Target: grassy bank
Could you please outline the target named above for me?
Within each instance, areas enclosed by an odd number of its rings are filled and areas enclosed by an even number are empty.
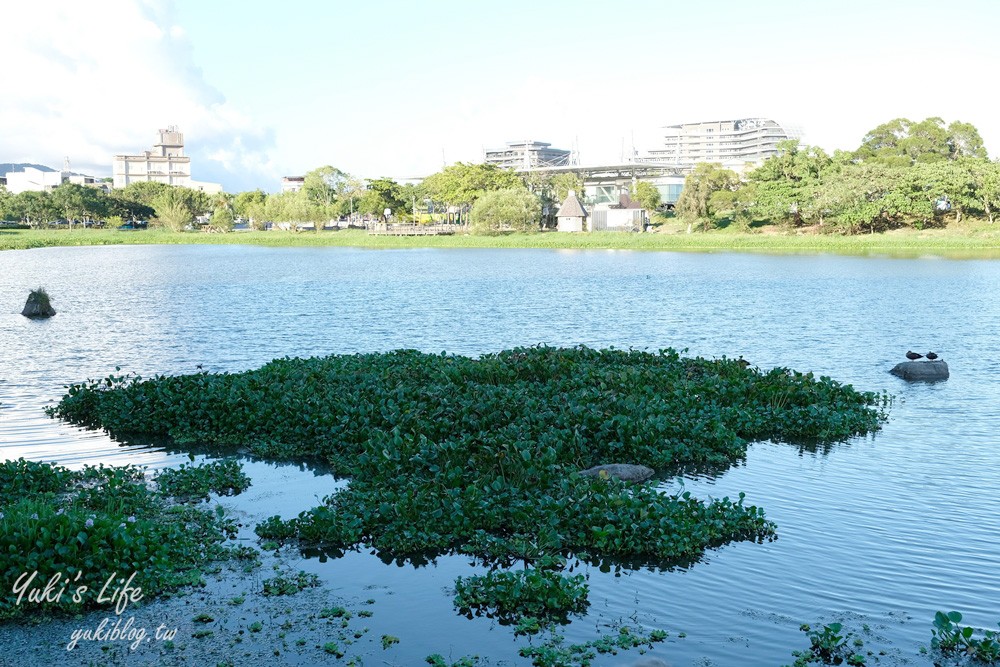
[[[677,227],[663,233],[628,234],[624,233],[561,233],[515,234],[495,237],[463,235],[406,237],[371,236],[362,230],[353,230],[293,233],[280,231],[213,234],[159,230],[128,231],[84,229],[72,230],[0,230],[0,250],[23,249],[63,246],[146,244],[239,244],[278,247],[444,248],[512,248],[656,250],[706,252],[728,251],[774,253],[827,253],[861,255],[919,256],[928,254],[957,257],[1000,258],[1000,226],[976,225],[938,230],[901,230],[882,234],[846,236],[789,231],[768,228],[756,233],[740,233],[721,230],[688,234]]]

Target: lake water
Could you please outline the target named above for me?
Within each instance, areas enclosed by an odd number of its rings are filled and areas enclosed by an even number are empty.
[[[897,397],[883,431],[815,452],[769,442],[752,445],[745,463],[717,477],[684,479],[685,487],[699,497],[747,494],[778,526],[779,540],[764,544],[739,543],[716,549],[689,570],[609,573],[583,567],[589,576],[591,613],[565,631],[572,642],[592,639],[597,629],[620,619],[688,635],[657,646],[653,653],[676,665],[778,665],[792,662],[791,651],[807,645],[798,625],[843,620],[871,647],[890,651],[881,664],[931,665],[918,647],[928,644],[934,611],[958,609],[973,626],[995,628],[1000,618],[1000,386],[1000,261],[860,257],[521,250],[385,250],[190,246],[50,248],[0,253],[0,456],[55,460],[72,468],[100,462],[164,467],[188,460],[185,453],[126,444],[46,418],[42,409],[60,398],[65,384],[106,375],[117,367],[143,375],[244,370],[277,358],[410,348],[472,355],[532,344],[688,349],[689,355],[744,357],[763,369],[780,366],[831,376],[865,390],[887,390]],[[335,560],[305,562],[345,598],[378,598],[372,631],[400,637],[394,664],[420,664],[429,653],[489,656],[506,664],[525,664],[510,630],[484,618],[468,620],[455,614],[448,589],[457,575],[472,572],[465,558],[443,558],[428,566],[387,565],[363,551]],[[256,486],[245,496],[224,501],[262,517],[278,512],[290,518],[337,487],[322,471],[246,461]],[[952,379],[938,384],[906,384],[886,372],[909,350],[939,352],[951,367]],[[59,315],[47,321],[31,321],[18,315],[30,288],[45,286]],[[631,665],[637,654],[598,659],[597,665]]]

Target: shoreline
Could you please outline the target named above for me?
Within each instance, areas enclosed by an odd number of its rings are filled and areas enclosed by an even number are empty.
[[[497,236],[454,235],[448,236],[370,236],[363,230],[284,232],[240,232],[217,234],[155,230],[128,231],[83,229],[71,230],[0,230],[0,250],[23,250],[47,247],[125,245],[245,245],[265,247],[349,247],[377,249],[437,248],[608,250],[629,250],[683,252],[742,252],[772,254],[826,254],[912,258],[931,255],[959,259],[1000,259],[1000,231],[999,227],[956,231],[950,230],[900,231],[869,235],[847,236],[795,233],[734,233],[721,231],[692,233],[643,233],[635,234],[608,232],[574,234],[554,232]]]

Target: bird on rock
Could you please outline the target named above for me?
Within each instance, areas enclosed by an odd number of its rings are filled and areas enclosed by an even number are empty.
[[[936,353],[932,352],[928,352],[925,356],[928,360],[934,360],[938,359],[939,354],[938,356]]]
[[[911,361],[919,359],[923,357],[923,355],[910,351],[908,351],[905,355],[907,359],[911,360]]]

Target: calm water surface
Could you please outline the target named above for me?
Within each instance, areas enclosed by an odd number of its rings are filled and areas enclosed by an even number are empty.
[[[997,463],[1000,446],[1000,344],[1000,261],[657,253],[619,251],[275,249],[250,247],[138,246],[0,252],[0,458],[55,460],[72,467],[101,462],[165,467],[188,460],[185,453],[125,444],[48,419],[41,410],[61,397],[64,384],[104,376],[116,368],[141,374],[247,370],[278,357],[414,348],[472,355],[535,343],[646,348],[676,347],[701,356],[743,356],[762,368],[781,366],[828,375],[866,390],[887,390],[897,396],[890,421],[880,433],[815,452],[773,443],[755,443],[743,464],[718,477],[664,481],[665,491],[684,486],[700,497],[746,494],[779,525],[779,540],[765,544],[740,543],[717,549],[688,571],[604,573],[589,567],[592,612],[566,629],[571,641],[584,641],[617,619],[688,634],[653,651],[674,665],[781,665],[806,643],[798,624],[844,620],[851,629],[871,628],[865,643],[892,653],[882,663],[931,665],[917,650],[928,643],[934,610],[957,609],[974,625],[993,628],[1000,619],[1000,511]],[[425,567],[383,563],[366,552],[305,564],[346,597],[379,599],[371,632],[399,635],[399,664],[420,664],[428,653],[485,655],[505,664],[525,664],[510,631],[486,619],[467,620],[455,614],[448,589],[457,575],[472,572],[465,558],[443,558]],[[246,496],[226,501],[259,515],[295,515],[338,486],[319,470],[246,461],[255,486]],[[887,373],[907,349],[939,351],[952,368],[949,382],[906,385]],[[18,315],[29,288],[45,285],[59,314],[49,321],[30,321]],[[597,665],[631,664],[634,654],[599,659]]]

